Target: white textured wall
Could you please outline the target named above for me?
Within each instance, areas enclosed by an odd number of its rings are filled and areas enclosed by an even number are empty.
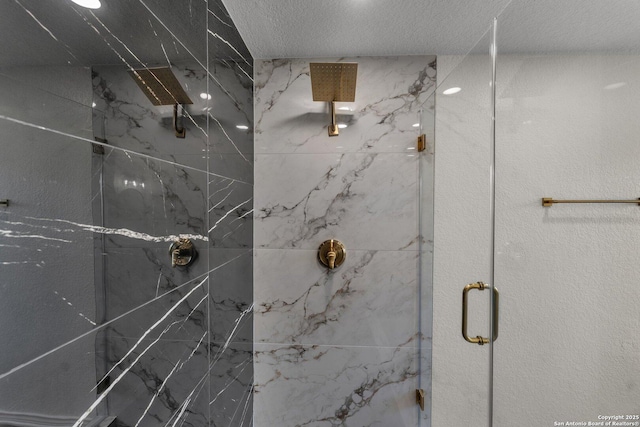
[[[640,299],[638,249],[640,234],[640,209],[634,205],[557,205],[551,208],[540,207],[540,198],[577,199],[634,199],[640,196],[640,121],[640,56],[574,56],[548,55],[499,58],[497,117],[497,166],[496,283],[502,292],[501,335],[495,346],[495,417],[497,425],[510,425],[517,419],[533,420],[539,425],[552,425],[554,421],[597,421],[598,415],[640,414],[640,347],[638,303]]]
[[[638,134],[640,58],[633,56],[536,56],[518,57],[502,55],[498,62],[497,138],[496,259],[495,285],[501,290],[500,336],[495,346],[495,426],[552,425],[554,421],[597,421],[598,415],[640,413],[638,311],[640,269],[637,262],[640,213],[635,205],[559,205],[549,208],[540,207],[540,198],[638,198],[640,178]],[[440,87],[461,86],[463,91],[451,97],[438,96],[437,109],[436,189],[433,369],[433,425],[486,426],[488,348],[465,343],[460,336],[460,291],[466,282],[483,279],[488,267],[488,96],[488,55],[466,58]],[[610,85],[625,82],[615,90]]]

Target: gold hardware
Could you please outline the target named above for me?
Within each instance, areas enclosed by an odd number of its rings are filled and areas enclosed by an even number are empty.
[[[180,238],[170,246],[169,252],[171,256],[172,267],[181,266],[187,266],[191,264],[194,260],[196,256],[195,248],[192,242],[188,239],[184,238]]]
[[[182,107],[180,118],[184,117],[185,108],[185,104],[193,104],[193,103],[172,71],[170,67],[161,67],[157,68],[148,68],[128,71],[132,77],[143,92],[154,106],[173,105],[173,124],[176,138],[185,138],[185,130],[184,126],[178,124],[178,104]]]
[[[330,104],[331,116],[331,123],[328,127],[328,136],[330,137],[339,135],[339,129],[336,123],[335,102],[331,100]]]
[[[337,240],[332,239],[326,241],[321,244],[318,250],[318,258],[321,263],[331,269],[338,267],[345,261],[346,257],[346,250],[343,244]]]
[[[310,73],[312,88],[313,101],[336,102],[354,102],[355,97],[358,63],[343,63],[310,63]]]
[[[470,338],[467,333],[467,294],[472,289],[483,290],[491,286],[481,282],[478,282],[469,284],[463,289],[462,300],[463,309],[462,312],[462,335],[465,340],[471,343],[482,345],[490,343],[489,339],[481,336],[477,336],[474,338]],[[499,293],[497,289],[493,287],[494,304],[493,305],[494,310],[493,313],[493,341],[497,340],[498,334],[499,304]]]
[[[148,68],[128,71],[140,88],[154,106],[180,104],[193,104],[193,103],[172,71],[170,67],[162,67],[158,68]]]
[[[0,207],[8,207],[9,205],[9,199],[4,199],[0,200]]]
[[[426,135],[424,134],[418,136],[417,145],[417,151],[420,152],[424,151],[426,148]]]
[[[554,204],[561,203],[611,203],[636,204],[640,206],[640,199],[630,200],[555,200],[552,198],[542,198],[542,206],[546,207],[550,207]]]
[[[425,403],[425,391],[422,389],[416,389],[416,402],[420,407],[422,411],[424,411]]]
[[[313,101],[329,102],[331,113],[331,123],[328,128],[328,134],[330,137],[339,135],[339,131],[336,123],[335,106],[335,102],[354,102],[356,86],[358,63],[310,63],[310,73],[312,88]]]

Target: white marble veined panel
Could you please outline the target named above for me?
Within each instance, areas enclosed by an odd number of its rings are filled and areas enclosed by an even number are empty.
[[[329,270],[317,262],[317,250],[278,250],[262,249],[256,251],[255,265],[260,274],[260,286],[255,288],[255,338],[257,342],[269,343],[374,346],[397,346],[409,342],[416,336],[418,315],[417,310],[418,295],[417,278],[418,251],[348,251],[345,263],[335,270]]]
[[[345,154],[285,155],[256,155],[255,214],[256,221],[254,237],[256,248],[316,248],[324,240],[334,238],[343,242],[348,249],[389,250],[415,249],[417,237],[417,158],[412,154],[389,153],[349,153]]]
[[[331,427],[336,426],[376,426],[415,427],[418,423],[418,411],[415,401],[415,392],[417,381],[417,366],[416,349],[412,347],[347,347],[255,344],[255,412],[254,427],[297,426]]]
[[[419,129],[413,125],[419,122],[421,108],[432,108],[432,100],[427,101],[435,86],[435,56],[413,56],[408,57],[317,59],[268,60],[256,61],[255,101],[256,105],[256,153],[392,152],[410,152],[414,150]],[[337,103],[338,123],[347,124],[346,128],[340,130],[340,137],[328,138],[327,129],[330,119],[327,102],[313,102],[309,69],[309,62],[359,62],[355,102]]]

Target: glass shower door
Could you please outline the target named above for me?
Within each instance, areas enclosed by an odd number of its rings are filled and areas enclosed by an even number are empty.
[[[491,47],[493,32],[490,28],[467,55],[438,55],[438,86],[436,92],[435,137],[435,161],[433,213],[433,326],[431,350],[432,419],[423,426],[489,426],[490,414],[491,346],[467,343],[461,336],[461,296],[465,286],[479,282],[491,284],[491,171],[492,111],[491,96],[492,66]],[[470,337],[488,336],[490,329],[490,292],[473,289],[467,295],[467,332]],[[423,221],[423,231],[429,222]],[[422,372],[423,378],[427,372],[423,367]],[[427,182],[423,175],[423,186]]]
[[[638,258],[640,211],[636,201],[640,192],[640,123],[640,56],[637,48],[640,8],[636,2],[592,2],[578,13],[551,2],[529,2],[516,0],[498,17],[498,58],[496,120],[496,179],[495,284],[501,290],[500,336],[493,346],[493,426],[640,425],[640,309],[640,264]],[[632,201],[632,203],[560,203],[592,200]],[[560,202],[543,204],[543,197]]]

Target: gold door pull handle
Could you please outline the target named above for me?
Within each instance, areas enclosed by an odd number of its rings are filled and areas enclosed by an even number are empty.
[[[462,335],[465,340],[471,343],[482,345],[487,344],[490,342],[489,338],[485,338],[481,336],[469,337],[467,331],[467,323],[468,314],[467,316],[468,300],[468,292],[473,289],[477,289],[481,291],[491,286],[481,282],[475,282],[464,287],[462,295]],[[493,305],[493,341],[497,340],[498,334],[499,303],[499,293],[497,289],[493,287],[494,304]]]

